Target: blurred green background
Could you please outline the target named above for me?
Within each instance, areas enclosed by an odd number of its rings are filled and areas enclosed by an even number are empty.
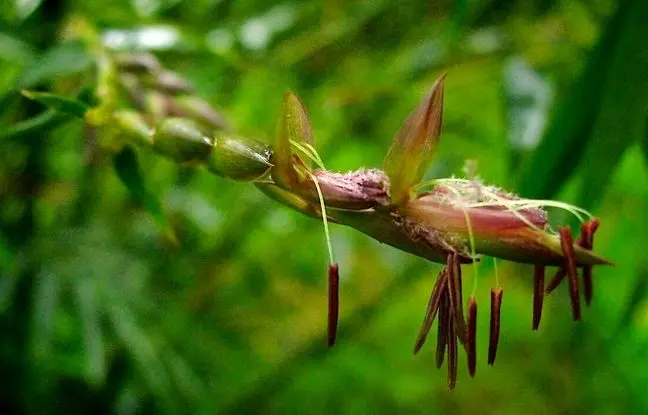
[[[646,413],[648,409],[648,255],[645,244],[648,227],[648,3],[644,0],[489,0],[392,1],[136,0],[3,0],[0,5],[0,407],[3,413],[504,413]],[[110,49],[149,51],[197,86],[197,94],[223,110],[239,133],[271,143],[284,91],[293,89],[309,108],[320,154],[332,171],[378,166],[402,120],[440,73],[447,72],[444,132],[428,176],[461,175],[465,159],[476,160],[481,178],[527,197],[557,199],[587,207],[602,220],[594,249],[617,266],[595,269],[595,299],[580,323],[572,323],[566,288],[548,297],[540,331],[531,332],[532,269],[501,261],[498,268],[505,290],[500,351],[495,367],[486,367],[489,289],[494,285],[491,261],[483,264],[477,293],[480,306],[477,377],[469,378],[462,354],[457,389],[448,391],[445,370],[436,371],[431,344],[414,358],[411,351],[439,265],[397,251],[348,228],[332,227],[332,237],[341,272],[341,329],[335,349],[325,349],[327,255],[321,224],[279,205],[248,184],[223,180],[202,169],[179,166],[151,152],[138,152],[148,189],[159,198],[180,240],[174,247],[115,175],[108,149],[96,149],[96,138],[78,121],[41,122],[45,108],[20,96],[21,87],[74,95],[81,86],[92,86],[92,60],[87,49],[70,35],[80,18],[95,26]],[[555,224],[570,220],[558,212],[551,217]]]

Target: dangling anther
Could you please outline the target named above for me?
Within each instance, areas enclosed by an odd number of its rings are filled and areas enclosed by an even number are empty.
[[[545,294],[549,294],[555,290],[562,282],[567,274],[567,272],[564,266],[561,266],[557,271],[556,273],[545,289]]]
[[[581,225],[581,246],[586,249],[591,250],[593,249],[593,236],[599,225],[599,219],[594,218],[586,222]],[[592,280],[592,266],[586,264],[583,269],[584,296],[586,304],[589,306],[593,295]]]
[[[457,333],[455,329],[454,318],[453,314],[451,312],[448,327],[448,385],[450,389],[454,389],[456,384],[457,372],[457,337],[458,339]]]
[[[436,354],[436,366],[439,370],[443,364],[447,343],[448,345],[448,327],[450,323],[449,298],[449,294],[447,286],[442,292],[439,307],[439,315],[437,339]]]
[[[544,290],[545,268],[543,265],[535,265],[534,270],[534,285],[533,308],[533,319],[532,326],[533,330],[538,330],[540,324],[542,313],[543,304],[544,296]]]
[[[488,365],[493,365],[495,361],[499,341],[501,317],[501,307],[503,296],[503,290],[501,287],[496,289],[491,289],[491,303],[490,326],[489,340],[488,359]]]
[[[578,277],[576,272],[574,248],[571,230],[569,227],[564,227],[559,230],[560,236],[561,246],[563,253],[567,275],[569,278],[569,286],[573,317],[574,321],[579,321],[581,317],[580,301],[579,294],[579,286]]]
[[[477,305],[475,297],[471,296],[468,301],[468,314],[466,340],[466,350],[468,365],[469,375],[474,378],[476,371],[476,341],[477,319]]]
[[[328,270],[328,347],[331,347],[335,344],[338,324],[339,312],[339,271],[338,264],[330,264]]]
[[[447,279],[447,274],[446,267],[440,271],[430,297],[422,326],[414,346],[414,354],[417,354],[425,342],[430,329],[439,310],[440,301],[443,293],[446,291]]]
[[[463,313],[463,307],[461,299],[462,296],[460,292],[461,283],[459,281],[460,276],[458,275],[457,270],[459,260],[458,256],[454,251],[448,254],[447,260],[448,280],[448,288],[450,295],[450,306],[454,327],[454,331],[460,342],[464,345],[465,341],[466,324]]]

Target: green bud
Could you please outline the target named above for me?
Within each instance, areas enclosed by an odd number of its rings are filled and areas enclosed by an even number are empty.
[[[168,118],[160,123],[155,130],[153,136],[153,145],[156,150],[165,155],[179,162],[203,161],[208,157],[212,150],[212,141],[205,133],[198,124],[191,120],[179,118]]]
[[[116,61],[120,69],[128,72],[140,74],[145,73],[157,73],[161,71],[161,65],[155,56],[148,53],[123,53],[116,56]]]
[[[215,173],[236,180],[248,181],[260,178],[267,173],[271,166],[270,160],[271,152],[270,148],[264,144],[255,140],[239,137],[234,137],[223,134],[219,134],[214,139],[214,149],[207,159],[206,162],[208,168]]]
[[[143,108],[145,113],[150,116],[155,122],[159,122],[163,120],[167,115],[168,107],[168,101],[167,97],[163,94],[157,91],[153,90],[148,90],[142,98]]]
[[[114,117],[115,122],[120,129],[131,139],[139,145],[146,146],[152,146],[153,144],[152,129],[147,124],[141,114],[134,111],[122,110],[115,112]]]
[[[176,97],[170,101],[169,111],[170,115],[179,116],[190,118],[200,122],[205,125],[217,129],[226,129],[227,123],[224,117],[213,109],[208,103],[198,97],[186,95],[184,96]]]
[[[185,80],[174,72],[168,71],[162,71],[157,73],[144,75],[140,78],[143,83],[148,86],[156,89],[166,94],[176,95],[177,94],[185,94],[193,92],[194,88]]]

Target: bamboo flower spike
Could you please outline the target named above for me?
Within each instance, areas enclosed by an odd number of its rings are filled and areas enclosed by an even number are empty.
[[[151,148],[180,163],[203,164],[210,172],[236,180],[252,182],[267,195],[301,213],[322,220],[329,254],[328,281],[328,346],[336,342],[339,311],[339,270],[334,258],[328,226],[330,222],[350,226],[382,242],[407,252],[444,265],[435,283],[414,348],[416,354],[423,346],[434,322],[438,316],[436,364],[440,369],[447,353],[449,387],[454,387],[457,374],[458,341],[467,353],[469,373],[474,376],[476,368],[476,350],[477,304],[474,295],[478,273],[477,266],[484,255],[534,265],[533,330],[539,327],[544,297],[568,277],[573,319],[581,318],[578,269],[583,268],[583,293],[587,305],[592,299],[592,266],[611,263],[592,253],[593,238],[600,222],[582,209],[557,201],[524,199],[493,186],[487,186],[476,178],[450,178],[422,181],[441,135],[445,76],[441,76],[405,121],[396,135],[383,163],[384,169],[362,169],[346,173],[328,172],[315,148],[311,123],[303,103],[290,91],[285,95],[283,115],[278,125],[273,148],[255,140],[239,137],[224,129],[217,113],[207,106],[199,111],[176,111],[174,106],[165,105],[145,116],[119,110],[113,114],[116,126],[138,146]],[[182,99],[195,99],[179,79],[166,77],[182,88],[163,87],[162,83],[146,83],[165,71],[151,55],[121,59],[119,66],[126,91],[142,112],[149,107],[141,105],[142,91],[156,92],[166,102]],[[494,363],[499,341],[503,291],[497,279],[491,294],[488,364]],[[558,234],[549,229],[546,207],[560,208],[574,214],[581,222],[581,236],[573,243],[570,228],[561,228]],[[465,318],[461,264],[473,264],[473,293],[469,299]],[[545,289],[544,276],[546,266],[558,266],[558,272]],[[160,113],[167,119],[152,126],[148,120],[156,120]],[[214,134],[208,134],[206,127],[221,129]]]
[[[329,245],[328,221],[353,227],[386,244],[445,265],[434,285],[414,348],[417,354],[425,342],[435,319],[439,317],[436,364],[441,367],[447,350],[449,386],[454,388],[457,368],[457,340],[463,345],[468,357],[469,372],[474,375],[476,369],[475,350],[477,307],[475,298],[471,295],[468,307],[468,324],[464,315],[461,264],[476,264],[483,255],[534,265],[533,329],[539,328],[544,290],[544,268],[558,265],[561,277],[548,288],[558,284],[565,276],[569,276],[573,318],[580,319],[579,286],[576,270],[583,267],[586,303],[591,299],[591,267],[610,263],[591,252],[593,234],[599,222],[582,209],[557,201],[524,199],[474,179],[449,178],[422,182],[423,177],[441,134],[444,80],[443,75],[436,82],[417,108],[410,114],[397,134],[384,161],[385,170],[363,169],[343,174],[327,171],[313,146],[312,128],[303,105],[292,93],[286,94],[284,115],[279,125],[268,180],[256,184],[265,192],[305,214],[323,219]],[[560,208],[573,214],[583,222],[581,238],[573,244],[569,228],[562,228],[558,235],[549,229],[546,207]],[[491,293],[491,323],[488,363],[494,364],[499,338],[503,290],[498,284]],[[329,346],[334,343],[337,324],[338,288],[337,272],[329,272]],[[330,269],[337,270],[330,248]]]

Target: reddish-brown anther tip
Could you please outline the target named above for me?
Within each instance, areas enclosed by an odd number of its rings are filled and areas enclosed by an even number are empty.
[[[448,385],[450,389],[454,389],[456,384],[457,372],[457,334],[455,330],[454,317],[451,313],[449,322],[448,327]]]
[[[543,265],[535,265],[534,270],[534,286],[533,309],[533,321],[532,326],[533,330],[538,330],[540,324],[542,312],[544,296],[544,290],[545,268]]]
[[[338,264],[330,264],[328,270],[328,347],[332,347],[336,341],[337,330],[339,314],[339,271]]]
[[[468,314],[466,340],[466,350],[468,365],[469,375],[474,378],[476,371],[476,341],[477,319],[477,305],[475,297],[471,296],[468,301]]]
[[[549,294],[555,290],[562,282],[567,274],[565,267],[560,267],[556,272],[556,273],[545,289],[545,294]]]
[[[424,320],[414,347],[413,353],[417,354],[425,342],[434,320],[438,312],[442,293],[446,291],[447,273],[445,267],[439,274],[436,281],[429,300]]]
[[[495,361],[496,357],[499,340],[501,319],[501,307],[503,296],[503,288],[491,289],[491,303],[490,326],[489,340],[488,359],[488,365],[493,365]]]
[[[447,284],[441,295],[439,310],[439,315],[437,339],[436,356],[436,365],[437,369],[440,369],[443,363],[447,344],[448,342],[448,327],[450,323],[449,300],[449,296]]]
[[[598,219],[594,218],[586,222],[581,225],[581,247],[591,250],[593,249],[593,240],[594,234],[600,223]],[[592,266],[583,266],[583,278],[584,298],[586,303],[589,307],[593,295]]]
[[[576,270],[574,249],[571,229],[568,227],[564,227],[559,230],[560,236],[561,246],[565,260],[565,266],[569,280],[569,286],[573,317],[574,321],[579,321],[581,317],[578,276]]]
[[[450,296],[450,307],[453,318],[454,330],[461,343],[464,344],[465,340],[466,325],[463,311],[461,287],[461,283],[458,279],[462,277],[457,270],[459,266],[459,261],[458,256],[454,251],[448,254],[447,260],[448,280],[448,288]]]

